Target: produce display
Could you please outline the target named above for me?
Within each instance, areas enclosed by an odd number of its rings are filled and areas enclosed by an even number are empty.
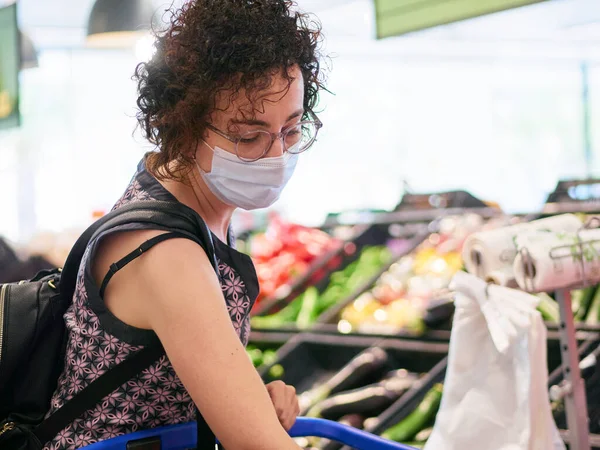
[[[250,344],[245,348],[254,366],[258,368],[263,365],[269,365],[273,363],[276,359],[276,349],[261,349],[254,345]]]
[[[240,245],[252,258],[256,269],[260,290],[255,306],[259,304],[262,299],[274,296],[278,290],[288,286],[293,280],[307,271],[311,263],[324,254],[340,246],[340,241],[320,230],[286,222],[277,216],[272,216],[266,231],[252,235],[246,245]]]
[[[299,399],[301,414],[310,417],[324,418],[341,422],[357,428],[362,428],[366,420],[380,415],[420,380],[421,374],[413,373],[403,368],[391,370],[393,365],[388,354],[382,347],[372,347],[361,352],[336,373],[326,380],[319,380],[314,387],[300,394]],[[314,449],[328,449],[338,448],[337,444],[324,439],[304,439],[299,441],[303,446]]]
[[[252,328],[260,329],[296,328],[300,330],[309,329],[324,312],[344,301],[348,301],[385,270],[371,288],[349,302],[334,320],[339,332],[345,334],[357,332],[381,334],[396,334],[402,331],[418,333],[442,323],[448,325],[453,313],[453,298],[448,289],[450,281],[457,272],[463,269],[462,252],[465,241],[474,232],[513,224],[520,219],[506,216],[486,220],[474,213],[441,218],[436,229],[411,253],[402,257],[389,245],[363,247],[352,262],[328,275],[327,283],[314,284],[273,315],[251,317]],[[337,369],[333,375],[326,357],[319,356],[318,363],[309,361],[321,351],[318,346],[313,353],[298,353],[311,367],[306,375],[292,374],[290,363],[276,364],[275,350],[249,346],[248,354],[256,367],[269,366],[269,378],[289,378],[291,384],[303,386],[299,396],[301,415],[337,421],[361,429],[371,429],[379,422],[378,418],[401,398],[412,403],[416,389],[423,385],[422,366],[397,367],[398,358],[384,344],[378,343],[386,348],[375,346],[361,352],[343,367],[337,370],[351,356],[339,358],[333,365]],[[309,239],[300,231],[308,229],[275,221],[267,233],[253,237],[250,243],[250,253],[256,262],[261,284],[267,280],[267,294],[261,289],[261,298],[274,295],[275,290],[289,284],[293,276],[304,272],[319,253],[299,250],[301,240]],[[419,405],[396,423],[391,422],[386,430],[378,429],[382,437],[417,448],[423,448],[431,434],[442,396],[443,386],[439,383],[418,391]],[[571,291],[573,313],[576,323],[600,326],[600,285]],[[600,368],[595,359],[581,366],[586,383],[591,433],[600,433],[600,393],[597,388],[600,380]],[[540,293],[538,309],[547,322],[560,323],[559,307],[552,294]],[[340,445],[327,439],[304,438],[296,440],[303,448],[317,450],[338,450]],[[563,400],[559,395],[551,404],[558,428],[567,429]],[[320,254],[332,250],[340,242],[317,230],[322,236],[316,238]],[[294,254],[296,259],[288,265],[273,260],[278,257],[291,262],[289,254]],[[264,271],[261,276],[259,263]]]
[[[264,348],[260,348],[254,344],[250,344],[246,347],[246,351],[255,368],[259,368],[263,366],[268,366],[272,364],[276,361],[277,357],[276,353],[277,349],[276,347]],[[284,375],[284,370],[282,366],[277,363],[270,368],[268,373],[270,377],[277,379],[280,378]]]
[[[288,325],[294,325],[300,329],[305,329],[312,325],[322,313],[340,301],[346,298],[368,280],[377,274],[385,264],[389,263],[391,256],[390,250],[384,246],[364,247],[357,259],[342,269],[331,274],[328,286],[320,293],[316,287],[312,286],[293,300],[286,306],[276,313],[266,316],[254,316],[251,320],[252,327],[262,329],[277,328]]]
[[[415,410],[399,422],[386,430],[382,433],[382,437],[391,440],[418,448],[422,448],[431,434],[436,415],[439,409],[441,401],[443,388],[442,384],[438,383],[426,394],[421,402]]]
[[[572,309],[575,322],[587,325],[600,325],[600,290],[598,286],[592,286],[571,291]],[[536,294],[540,300],[538,307],[543,319],[548,322],[559,323],[560,319],[559,305],[551,295],[546,293]]]
[[[434,233],[413,252],[392,265],[388,271],[382,275],[371,290],[361,295],[343,310],[338,319],[338,330],[343,333],[349,333],[353,331],[383,333],[388,332],[392,334],[404,330],[420,333],[424,328],[424,319],[428,310],[438,299],[442,302],[441,314],[447,314],[442,303],[449,303],[444,299],[448,296],[447,287],[454,274],[462,268],[461,252],[463,243],[471,233],[484,228],[483,220],[479,215],[469,214],[462,216],[454,216],[441,220],[439,232]],[[492,221],[486,226],[497,226],[498,221]],[[500,219],[502,223],[507,219]]]

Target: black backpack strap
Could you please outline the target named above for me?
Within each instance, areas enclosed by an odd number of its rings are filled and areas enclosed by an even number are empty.
[[[34,433],[43,445],[52,439],[62,430],[86,411],[92,408],[103,398],[158,360],[164,353],[162,346],[144,348],[128,358],[117,366],[109,370],[95,380],[35,428]]]
[[[76,242],[68,256],[62,274],[59,288],[61,295],[73,296],[80,264],[89,242],[101,233],[117,226],[137,222],[154,224],[163,228],[167,228],[180,235],[196,241],[205,249],[215,271],[219,277],[217,261],[211,232],[196,212],[183,204],[163,201],[141,201],[129,203],[111,212],[100,219],[87,229]],[[44,443],[50,440],[70,423],[100,401],[104,397],[157,360],[165,352],[161,347],[144,349],[98,378],[37,427],[35,433],[40,441]],[[215,436],[196,407],[197,423],[197,450],[214,450]],[[115,264],[123,263],[118,270],[157,243],[163,234],[147,241],[148,246],[145,250],[138,248]],[[113,274],[102,282],[101,296]],[[158,240],[150,244],[153,239]]]
[[[78,239],[68,256],[61,276],[60,289],[61,295],[72,297],[75,290],[77,276],[80,264],[89,242],[101,233],[117,226],[136,222],[156,225],[159,228],[165,228],[186,234],[204,247],[215,270],[218,274],[218,267],[214,249],[212,234],[204,222],[194,210],[180,203],[152,200],[154,201],[140,201],[127,204],[109,213],[90,226]]]
[[[104,292],[109,282],[116,273],[128,264],[140,256],[145,252],[157,244],[169,239],[176,238],[185,238],[190,239],[189,235],[178,232],[169,232],[154,237],[144,242],[137,248],[115,263],[111,264],[108,272],[104,278],[100,287],[99,294],[102,299],[104,296]]]

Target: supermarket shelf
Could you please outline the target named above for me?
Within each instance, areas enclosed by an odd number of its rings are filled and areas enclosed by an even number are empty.
[[[403,330],[395,334],[385,333],[383,330],[379,333],[374,332],[368,333],[363,332],[341,333],[340,332],[337,325],[333,323],[317,323],[311,332],[315,333],[332,334],[347,336],[353,336],[372,337],[384,339],[396,339],[419,340],[429,342],[433,342],[437,341],[442,342],[449,342],[451,331],[449,330],[437,329],[427,329],[424,333],[418,334]]]
[[[445,377],[446,365],[438,369],[440,370],[431,371],[432,375],[426,384],[422,386],[418,393],[409,398],[402,398],[370,424],[365,431],[380,435],[387,429],[407,417],[411,412],[415,410],[426,394],[436,383],[442,383]],[[548,346],[547,350],[548,358],[548,369],[552,374],[561,373],[561,356],[560,343],[557,333],[548,333]],[[585,335],[579,335],[578,339],[580,343],[579,350],[582,355],[587,353],[598,345],[597,339],[585,340]],[[350,450],[347,446],[342,450]],[[447,359],[442,362],[447,364]],[[549,382],[549,386],[553,384]]]
[[[445,208],[483,208],[491,206],[465,190],[454,190],[452,191],[425,193],[416,193],[406,192],[402,197],[400,202],[393,211],[408,210],[421,210]]]
[[[559,214],[574,213],[595,214],[600,213],[600,201],[592,201],[590,202],[581,202],[549,203],[545,204],[539,216],[554,215]]]
[[[319,383],[345,366],[348,362],[362,351],[374,346],[380,347],[388,352],[393,363],[408,370],[423,373],[428,372],[438,365],[440,361],[445,359],[448,352],[448,343],[432,343],[393,339],[382,339],[369,337],[325,335],[310,333],[305,333],[296,336],[277,351],[277,360],[260,370],[261,375],[266,382],[271,381],[268,373],[273,365],[281,365],[284,370],[283,381],[294,386],[299,394]]]
[[[342,225],[377,224],[407,223],[412,222],[429,222],[445,216],[456,215],[463,215],[467,213],[477,214],[485,218],[493,218],[504,214],[500,209],[485,207],[487,208],[453,208],[441,209],[419,210],[409,210],[393,212],[379,213],[365,213],[349,214],[347,218],[343,215],[326,219],[320,228],[324,229],[331,228]]]
[[[294,338],[298,334],[293,332],[269,331],[256,331],[252,330],[250,336],[249,343],[262,343],[283,344]]]

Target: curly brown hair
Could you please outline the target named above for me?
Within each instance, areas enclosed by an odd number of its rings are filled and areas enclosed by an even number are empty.
[[[309,15],[295,10],[295,3],[290,0],[191,0],[179,9],[172,11],[168,29],[156,33],[155,52],[150,61],[138,64],[134,77],[138,84],[137,119],[144,135],[159,150],[147,154],[146,168],[159,179],[169,178],[184,181],[189,170],[193,166],[194,150],[205,131],[208,118],[216,108],[216,96],[223,90],[234,92],[245,89],[247,93],[258,93],[269,87],[271,75],[280,71],[290,85],[292,80],[287,70],[296,65],[300,68],[304,83],[304,108],[307,115],[317,104],[319,90],[325,88],[320,64],[321,27],[319,23]]]

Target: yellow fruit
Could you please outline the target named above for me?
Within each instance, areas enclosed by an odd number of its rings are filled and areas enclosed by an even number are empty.
[[[341,315],[341,319],[346,321],[355,326],[359,324],[371,316],[380,307],[380,303],[369,293],[365,293],[359,297],[342,311]]]

